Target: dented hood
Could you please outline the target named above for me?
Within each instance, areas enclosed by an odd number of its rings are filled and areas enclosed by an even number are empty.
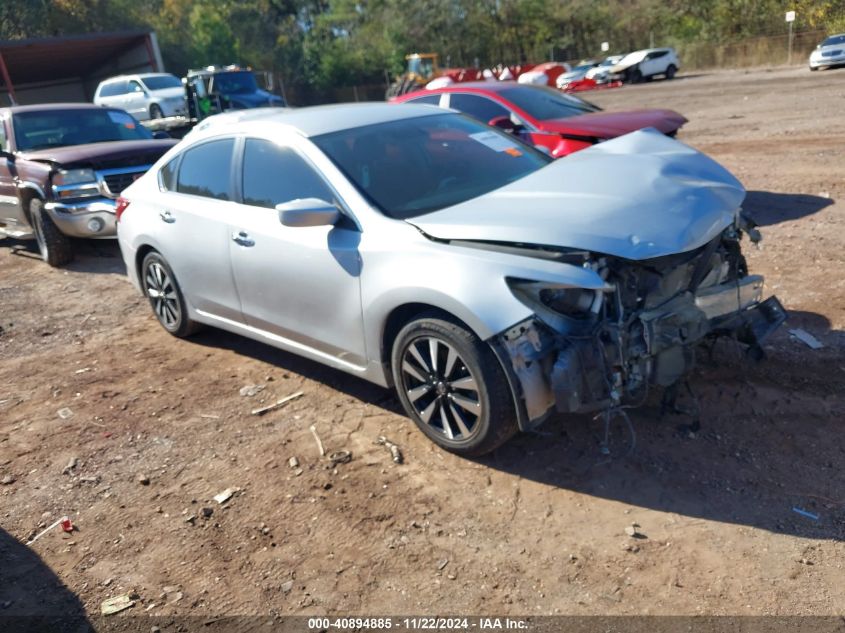
[[[635,132],[592,147],[556,161],[517,181],[467,202],[407,220],[428,235],[439,239],[529,244],[580,249],[636,260],[689,251],[705,244],[732,223],[746,193],[741,183],[723,167],[703,154],[652,129]]]

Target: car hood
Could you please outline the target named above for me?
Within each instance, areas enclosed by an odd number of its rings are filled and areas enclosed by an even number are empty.
[[[20,156],[24,159],[55,163],[65,166],[83,164],[95,167],[114,166],[116,162],[122,162],[129,165],[152,163],[178,142],[176,139],[151,139],[150,140],[116,141],[68,146],[21,152]]]
[[[166,88],[150,91],[153,97],[164,99],[186,98],[185,88],[180,87],[174,87],[170,88]]]
[[[708,242],[733,222],[745,195],[742,184],[723,167],[703,154],[654,130],[643,130],[587,149],[553,162],[524,178],[467,202],[407,220],[428,236],[445,240],[462,240],[581,249],[634,260],[640,260],[693,250]]]
[[[821,47],[817,48],[812,51],[811,56],[822,57],[826,54],[838,53],[845,50],[845,43],[840,44],[834,44]]]
[[[599,112],[558,119],[540,121],[539,126],[543,131],[588,136],[600,138],[614,138],[638,130],[650,127],[655,128],[665,134],[675,132],[688,120],[676,111],[661,109],[650,109],[622,112]]]

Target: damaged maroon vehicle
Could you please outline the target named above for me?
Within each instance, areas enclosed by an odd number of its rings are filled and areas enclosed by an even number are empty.
[[[115,207],[121,191],[147,171],[154,162],[178,141],[168,138],[156,138],[125,111],[86,104],[45,104],[30,106],[17,106],[0,109],[0,236],[36,240],[42,257],[50,266],[62,266],[73,259],[72,238],[112,238],[116,236]]]

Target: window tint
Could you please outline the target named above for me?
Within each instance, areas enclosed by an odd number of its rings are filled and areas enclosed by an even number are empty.
[[[231,180],[231,168],[234,139],[229,139],[208,142],[186,151],[183,155],[179,170],[177,188],[177,192],[225,200],[231,200],[230,186]]]
[[[178,156],[177,156],[166,164],[160,171],[160,179],[163,189],[167,191],[176,191],[176,170],[178,163]]]
[[[290,148],[282,147],[265,140],[246,139],[243,163],[243,202],[248,205],[273,208],[278,204],[298,199],[313,198],[334,202],[335,196],[325,182],[306,161]]]
[[[525,111],[536,119],[545,120],[574,116],[599,111],[598,107],[574,96],[565,94],[549,87],[518,85],[513,87],[500,90],[501,97]]]
[[[127,93],[127,85],[125,81],[118,81],[109,83],[103,84],[100,90],[100,96],[103,97],[115,96]]]
[[[133,80],[129,82],[129,92],[143,92],[143,89],[139,82]]]
[[[647,59],[651,60],[652,59],[657,59],[666,56],[668,53],[668,51],[656,51],[658,52],[653,52],[648,54]]]
[[[457,93],[452,93],[449,102],[450,107],[465,113],[485,123],[489,122],[491,119],[502,116],[509,116],[510,112],[507,109],[487,98],[474,95]]]
[[[172,75],[157,75],[143,78],[142,82],[144,83],[149,90],[158,90],[170,88],[181,88],[182,86],[181,80]]]
[[[6,133],[5,122],[0,119],[0,150],[8,150],[7,136]]]
[[[440,93],[433,95],[429,95],[409,100],[407,103],[439,105],[441,97]]]

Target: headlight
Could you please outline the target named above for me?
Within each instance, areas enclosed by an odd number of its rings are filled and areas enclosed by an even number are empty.
[[[559,284],[509,279],[508,284],[515,297],[536,313],[538,317],[558,332],[564,334],[582,334],[590,330],[596,321],[604,299],[603,291],[575,287]]]
[[[56,186],[62,186],[83,183],[89,183],[96,182],[96,175],[92,169],[77,169],[73,170],[62,170],[56,173],[53,177],[53,184]]]

